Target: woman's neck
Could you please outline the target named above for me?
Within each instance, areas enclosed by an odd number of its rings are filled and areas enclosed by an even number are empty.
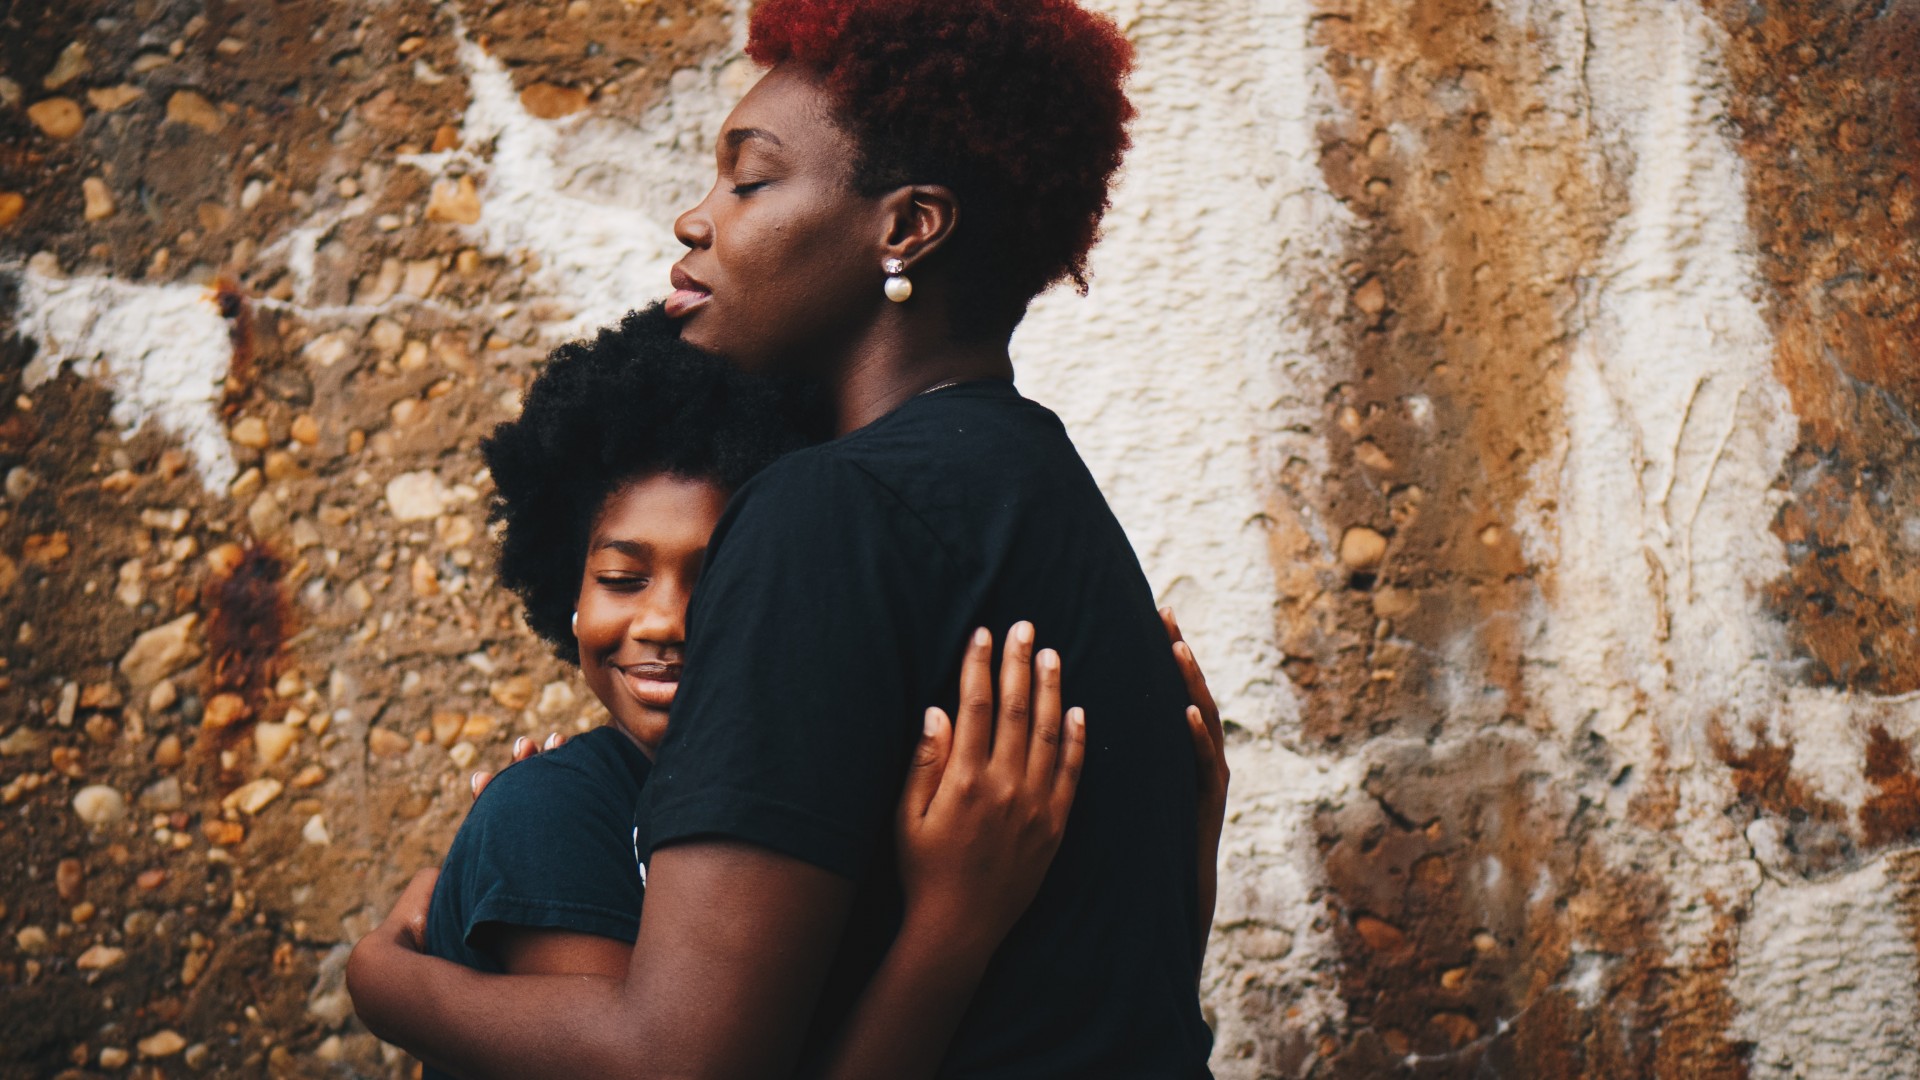
[[[881,332],[851,351],[848,361],[835,377],[833,389],[837,434],[845,435],[885,416],[919,394],[942,384],[987,379],[1012,380],[1013,372],[1007,341],[957,342],[946,336]]]

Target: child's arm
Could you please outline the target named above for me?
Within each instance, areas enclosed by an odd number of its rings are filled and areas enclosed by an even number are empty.
[[[901,931],[849,1017],[828,1076],[834,1080],[932,1078],[996,947],[1032,901],[1060,843],[1081,770],[1086,740],[1081,710],[1061,711],[1059,658],[1051,649],[1033,657],[1033,627],[1023,622],[1010,632],[1002,658],[997,719],[991,666],[992,638],[979,630],[963,659],[958,715],[951,723],[939,709],[929,709],[899,810],[898,843],[906,910]]]

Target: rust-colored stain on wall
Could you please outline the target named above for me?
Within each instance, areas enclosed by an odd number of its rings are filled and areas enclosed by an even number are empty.
[[[257,542],[249,548],[233,542],[216,548],[209,556],[210,574],[200,602],[205,618],[207,712],[203,714],[203,734],[196,746],[199,757],[220,772],[236,773],[239,761],[253,762],[232,752],[234,746],[245,743],[251,751],[251,734],[260,722],[280,722],[287,708],[271,691],[284,664],[283,652],[295,620],[286,587],[287,569],[285,562]]]
[[[1876,788],[1876,793],[1864,802],[1860,811],[1860,829],[1864,844],[1876,849],[1911,844],[1920,838],[1920,777],[1915,774],[1912,752],[1908,743],[1889,734],[1884,726],[1874,725],[1870,731],[1862,775]]]
[[[1743,827],[1762,817],[1778,827],[1794,870],[1807,878],[1853,867],[1860,853],[1846,809],[1814,793],[1793,771],[1796,749],[1791,740],[1771,741],[1759,731],[1752,733],[1750,745],[1736,749],[1728,733],[1715,726],[1711,739],[1716,758],[1726,767],[1737,799],[1727,812]]]
[[[1387,753],[1366,781],[1373,802],[1323,810],[1318,824],[1346,969],[1341,981],[1351,1030],[1333,1061],[1337,1076],[1379,1076],[1413,1054],[1439,1075],[1471,1075],[1492,1063],[1511,1063],[1519,1044],[1557,1004],[1550,1000],[1569,953],[1560,883],[1570,881],[1577,866],[1578,832],[1570,820],[1575,808],[1552,784],[1526,744],[1497,731],[1455,742],[1438,753],[1418,744]],[[1546,1062],[1571,1069],[1572,1060],[1556,1038],[1530,1041]]]
[[[1593,263],[1621,206],[1582,138],[1581,104],[1542,98],[1542,48],[1527,28],[1479,0],[1435,3],[1328,3],[1318,26],[1345,119],[1322,130],[1322,167],[1331,189],[1364,223],[1346,271],[1350,292],[1342,325],[1351,357],[1327,403],[1326,432],[1336,470],[1325,487],[1288,493],[1320,508],[1341,567],[1321,599],[1328,612],[1324,626],[1282,628],[1285,651],[1310,666],[1308,728],[1315,739],[1362,738],[1385,727],[1397,734],[1432,736],[1447,723],[1525,723],[1528,712],[1520,669],[1528,613],[1548,585],[1546,568],[1527,562],[1515,525],[1533,481],[1528,473],[1561,445],[1561,361],[1577,309],[1577,277]]]
[[[1535,485],[1563,447],[1562,384],[1565,350],[1579,323],[1579,278],[1593,268],[1624,205],[1619,182],[1587,139],[1587,101],[1548,96],[1546,33],[1477,0],[1418,3],[1326,2],[1317,26],[1344,118],[1322,129],[1322,166],[1331,189],[1362,222],[1346,271],[1345,373],[1326,402],[1331,477],[1297,477],[1281,501],[1315,507],[1338,563],[1319,572],[1312,601],[1283,606],[1281,633],[1291,673],[1306,695],[1307,737],[1343,749],[1384,737],[1392,743],[1367,781],[1375,805],[1331,808],[1320,815],[1324,865],[1343,953],[1348,1032],[1331,1051],[1335,1076],[1376,1076],[1416,1059],[1422,1076],[1502,1074],[1523,1066],[1539,1075],[1606,1075],[1609,1065],[1646,1059],[1635,1016],[1578,1010],[1566,990],[1576,940],[1609,939],[1608,997],[1632,982],[1662,895],[1655,882],[1612,874],[1582,855],[1589,823],[1531,749],[1535,724],[1521,674],[1528,631],[1552,585],[1550,569],[1525,557],[1515,522],[1546,495]],[[1607,770],[1603,752],[1577,769]],[[1647,917],[1608,922],[1620,910]]]
[[[1751,213],[1777,341],[1776,369],[1800,419],[1800,443],[1778,481],[1789,497],[1773,526],[1787,546],[1789,570],[1768,592],[1812,683],[1888,695],[1920,689],[1920,327],[1920,79],[1920,6],[1907,0],[1760,5],[1712,1],[1707,6],[1727,31],[1727,66],[1738,86],[1733,109],[1748,170]]]
[[[638,6],[630,0],[518,0],[511,2],[465,0],[458,6],[476,39],[507,65],[524,105],[533,116],[551,119],[586,111],[634,118],[657,99],[675,70],[694,65],[730,42],[727,19],[731,6],[722,0],[657,0]]]

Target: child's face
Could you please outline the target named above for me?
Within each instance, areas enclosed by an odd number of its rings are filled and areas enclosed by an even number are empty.
[[[727,491],[707,482],[657,473],[626,484],[607,497],[591,530],[574,626],[583,676],[616,723],[651,756],[666,733],[669,708],[678,687],[684,648],[686,611],[711,534],[728,499]]]

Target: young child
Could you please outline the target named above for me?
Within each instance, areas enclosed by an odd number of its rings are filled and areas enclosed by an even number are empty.
[[[487,972],[625,976],[644,898],[646,838],[634,811],[667,722],[683,658],[686,612],[710,535],[734,489],[779,455],[824,435],[825,426],[800,391],[755,379],[678,342],[677,326],[653,308],[557,352],[530,388],[521,417],[498,428],[482,449],[495,481],[500,581],[523,598],[528,625],[580,670],[611,722],[504,771],[485,788],[453,842],[434,889],[425,938],[429,953]],[[835,1075],[928,1076],[997,940],[1037,890],[1065,825],[1084,747],[1084,722],[1060,709],[1058,657],[1031,653],[1032,628],[1010,630],[1000,677],[1001,714],[995,717],[991,637],[981,632],[963,656],[962,704],[952,720],[932,709],[902,798],[898,846],[908,914],[895,946],[849,1022]],[[1023,832],[1005,828],[1003,809],[941,789],[943,777],[994,771],[1047,778],[1013,792],[1046,826]],[[986,738],[958,740],[978,752],[953,754],[956,727],[1024,723],[1057,736],[1004,741],[1029,748],[1013,763]],[[985,934],[952,934],[955,912],[994,923]],[[1214,842],[1203,850],[1203,879],[1210,881],[1220,815],[1213,813]],[[1211,741],[1201,771],[1204,782],[1219,754]]]

